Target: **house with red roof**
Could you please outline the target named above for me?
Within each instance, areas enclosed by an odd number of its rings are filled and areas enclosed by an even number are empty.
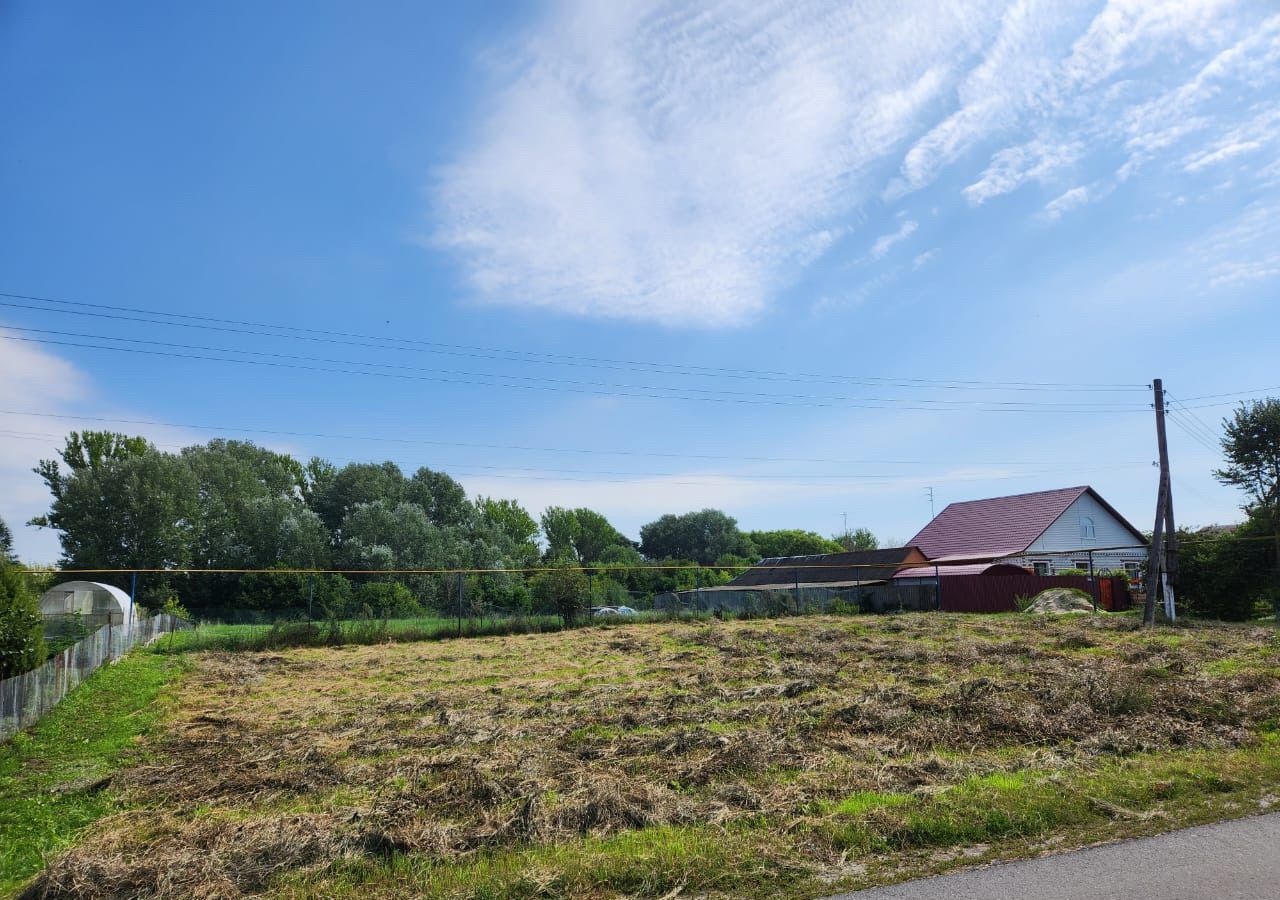
[[[1090,486],[1074,487],[949,504],[910,541],[933,563],[950,566],[1001,562],[1020,566],[1042,575],[1052,575],[1067,568],[1089,571],[1124,570],[1133,577],[1147,559],[1147,541],[1143,535]]]

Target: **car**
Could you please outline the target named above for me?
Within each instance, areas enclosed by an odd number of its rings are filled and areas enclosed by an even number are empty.
[[[592,609],[592,615],[596,617],[619,615],[619,613],[617,609],[613,607],[596,607]]]
[[[627,606],[617,606],[615,608],[616,614],[624,616],[631,616],[636,615],[636,610]]]

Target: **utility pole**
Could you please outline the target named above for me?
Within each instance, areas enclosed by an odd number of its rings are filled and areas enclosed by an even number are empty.
[[[1176,555],[1177,547],[1174,526],[1170,468],[1166,433],[1164,393],[1162,379],[1156,378],[1152,382],[1159,457],[1159,486],[1149,563],[1144,614],[1144,626],[1154,626],[1157,592],[1163,597],[1166,585],[1171,592],[1176,586],[1178,568]],[[1172,618],[1173,611],[1171,602],[1166,602],[1166,614]]]
[[[930,509],[931,519],[935,517],[934,504],[934,488],[931,486],[925,488],[930,504]]]

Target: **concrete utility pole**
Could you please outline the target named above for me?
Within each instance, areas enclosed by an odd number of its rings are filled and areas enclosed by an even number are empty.
[[[1152,382],[1159,457],[1159,486],[1149,563],[1144,614],[1144,626],[1154,625],[1157,592],[1163,597],[1167,585],[1171,594],[1176,585],[1178,568],[1176,555],[1177,547],[1174,525],[1170,470],[1166,432],[1164,393],[1162,379],[1156,378]],[[1171,603],[1166,602],[1166,613],[1172,619],[1174,611]]]

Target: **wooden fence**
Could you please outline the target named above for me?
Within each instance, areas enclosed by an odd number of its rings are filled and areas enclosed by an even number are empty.
[[[0,740],[4,740],[36,722],[93,672],[104,664],[120,657],[132,647],[148,643],[163,634],[186,627],[187,623],[173,616],[158,615],[153,617],[137,619],[128,624],[106,625],[48,660],[36,669],[0,681]]]

